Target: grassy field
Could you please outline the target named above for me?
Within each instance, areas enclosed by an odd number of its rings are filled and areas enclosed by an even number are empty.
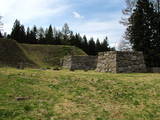
[[[59,71],[47,70],[45,71],[33,69],[19,70],[11,68],[0,68],[0,120],[160,120],[160,74],[120,74],[98,73],[91,71],[86,72],[82,71],[78,71],[72,72],[65,70]],[[24,98],[24,100],[20,100],[19,98]]]

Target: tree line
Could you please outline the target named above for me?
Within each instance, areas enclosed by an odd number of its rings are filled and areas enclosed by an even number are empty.
[[[127,26],[127,29],[125,33],[125,39],[129,41],[131,45],[133,50],[138,51],[143,51],[145,59],[147,66],[151,67],[160,66],[160,0],[126,0],[127,6],[127,7],[123,12],[124,14],[130,16],[126,19],[124,19],[123,18],[122,23]]]
[[[11,39],[13,39],[20,43],[33,44],[39,44],[58,45],[69,45],[78,47],[85,51],[88,55],[96,55],[99,53],[97,52],[102,52],[112,50],[114,50],[114,48],[110,48],[108,42],[108,38],[106,37],[101,43],[99,39],[95,40],[94,39],[94,38],[87,39],[86,35],[82,36],[78,33],[74,34],[73,31],[71,31],[67,23],[65,23],[61,30],[57,30],[56,28],[51,25],[47,28],[46,29],[42,28],[43,27],[37,28],[35,25],[33,28],[29,28],[29,26],[26,31],[24,25],[21,24],[20,21],[16,20],[14,23],[11,33],[7,37]]]

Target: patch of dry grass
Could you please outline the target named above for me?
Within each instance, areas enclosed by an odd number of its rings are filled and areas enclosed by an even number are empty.
[[[24,119],[29,120],[159,120],[160,116],[160,74],[120,74],[98,73],[91,71],[86,72],[80,71],[71,72],[67,70],[56,71],[48,70],[45,71],[36,69],[31,69],[19,70],[11,68],[0,68],[0,118],[3,120],[20,120]],[[14,97],[22,97],[30,97],[30,99],[23,101],[16,101]]]

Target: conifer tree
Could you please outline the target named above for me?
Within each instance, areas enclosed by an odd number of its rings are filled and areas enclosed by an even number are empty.
[[[110,48],[108,42],[108,38],[106,36],[105,38],[101,44],[101,52],[105,52],[110,50]]]
[[[11,34],[11,38],[17,41],[17,42],[24,43],[25,41],[25,30],[24,26],[20,24],[20,21],[16,20],[13,26]]]
[[[3,36],[0,30],[0,38],[3,38]]]
[[[82,38],[79,33],[76,33],[75,38],[75,46],[81,48],[82,48]]]
[[[46,44],[54,44],[53,31],[51,24],[48,29],[47,31],[46,29],[46,36],[45,34]]]
[[[95,42],[93,38],[92,38],[89,40],[88,47],[89,48],[88,53],[90,55],[96,55],[96,46]]]
[[[57,31],[56,38],[55,40],[57,45],[62,45],[62,40],[63,42],[62,38],[63,40],[62,36],[64,35],[60,32],[62,31]]]
[[[69,27],[67,23],[65,23],[62,29],[62,33],[63,35],[62,40],[62,44],[67,45],[71,44],[69,43],[70,39],[69,41],[70,37],[71,36],[69,36],[71,32]]]
[[[149,62],[151,61],[149,56],[152,48],[153,40],[154,42],[153,33],[153,27],[154,13],[153,4],[147,0],[138,0],[136,7],[133,11],[133,13],[129,19],[129,26],[128,26],[126,34],[134,50],[139,51],[143,51],[147,65],[148,65],[152,64]]]
[[[100,43],[99,39],[97,39],[96,44],[96,51],[97,53],[102,51],[101,43]]]
[[[26,41],[26,35],[24,25],[21,25],[20,28],[20,35],[21,43],[25,43]]]
[[[75,36],[71,30],[70,37],[70,42],[69,40],[70,45],[74,46],[76,44],[76,40]]]
[[[82,48],[87,54],[89,49],[88,47],[88,43],[87,38],[84,34],[82,44]]]
[[[37,33],[38,43],[40,44],[44,44],[45,36],[44,29],[41,27],[40,27]]]

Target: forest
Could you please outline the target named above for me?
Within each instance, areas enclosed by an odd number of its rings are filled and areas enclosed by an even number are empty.
[[[75,46],[80,48],[84,51],[89,55],[97,55],[99,51],[100,52],[104,52],[107,51],[114,50],[114,48],[110,48],[108,43],[108,39],[106,36],[105,39],[101,42],[97,37],[97,40],[94,40],[94,38],[87,39],[86,35],[82,36],[78,33],[75,33],[74,35],[73,31],[71,31],[67,23],[65,23],[61,30],[57,30],[54,26],[53,28],[52,25],[49,25],[49,27],[45,29],[41,27],[39,28],[36,27],[36,25],[31,28],[28,27],[26,31],[24,25],[21,24],[19,20],[15,20],[11,33],[12,34],[8,34],[6,37],[10,39],[13,39],[20,43],[33,44],[39,44],[58,45],[68,45]],[[0,36],[1,37],[3,37],[1,33]]]

